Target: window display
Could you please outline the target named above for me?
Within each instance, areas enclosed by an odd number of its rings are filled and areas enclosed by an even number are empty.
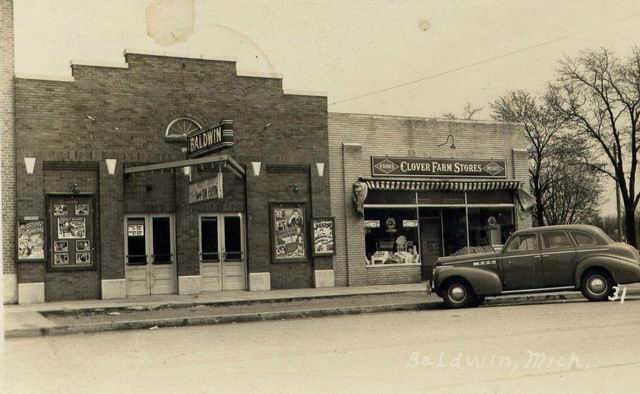
[[[365,208],[365,223],[370,224],[365,229],[366,255],[368,264],[420,264],[417,214],[416,209],[394,208]]]
[[[497,207],[479,208],[470,208],[468,209],[469,231],[469,242],[470,246],[480,246],[503,245],[506,241],[508,237],[515,229],[513,214],[513,208],[501,208]]]

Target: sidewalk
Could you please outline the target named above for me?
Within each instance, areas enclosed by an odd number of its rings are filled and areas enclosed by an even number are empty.
[[[218,324],[331,316],[355,314],[435,309],[444,308],[442,300],[434,294],[426,295],[425,284],[313,289],[278,290],[262,292],[214,292],[188,296],[172,295],[137,297],[118,300],[96,300],[61,302],[27,305],[4,305],[4,329],[6,338],[72,334],[134,329],[155,329],[165,327]],[[520,295],[508,295],[488,298],[484,304],[490,306],[575,301],[585,301],[580,292],[563,292]],[[627,286],[627,297],[640,296],[640,285]]]

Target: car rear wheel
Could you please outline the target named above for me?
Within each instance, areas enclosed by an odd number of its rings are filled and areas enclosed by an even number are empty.
[[[477,305],[477,298],[470,285],[466,282],[462,280],[451,280],[444,284],[442,293],[445,304],[450,308],[462,308]]]
[[[583,274],[581,282],[581,292],[589,301],[606,301],[613,293],[615,284],[611,276],[607,271],[599,269],[590,270]]]

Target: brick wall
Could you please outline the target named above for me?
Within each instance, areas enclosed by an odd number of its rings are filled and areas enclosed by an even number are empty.
[[[14,121],[14,42],[13,19],[13,0],[8,0],[0,1],[0,135],[0,209],[2,213],[0,230],[1,238],[0,258],[3,262],[3,274],[8,275],[16,274],[15,255],[15,172],[15,144]],[[4,302],[15,302],[16,289],[6,288]],[[6,285],[10,282],[5,280]]]
[[[360,177],[371,177],[370,156],[432,157],[436,158],[497,159],[506,160],[508,178],[519,180],[524,188],[528,189],[528,165],[526,152],[512,150],[525,149],[527,145],[523,127],[517,124],[475,121],[454,121],[408,117],[329,113],[329,151],[331,174],[331,209],[336,218],[337,253],[333,256],[336,286],[357,286],[365,284],[400,283],[420,280],[415,275],[416,268],[406,266],[385,270],[374,268],[375,272],[365,268],[365,248],[362,218],[356,212],[351,199],[352,184]],[[530,215],[516,210],[517,227],[522,228],[531,226]],[[448,144],[443,147],[437,147],[446,141],[449,134],[454,137],[456,149],[450,149]]]
[[[42,212],[42,196],[49,191],[42,183],[42,162],[58,161],[69,162],[87,161],[99,164],[98,178],[103,254],[101,269],[104,279],[124,278],[123,245],[123,215],[127,212],[174,212],[176,216],[178,275],[195,275],[199,274],[198,257],[197,217],[199,212],[243,212],[247,203],[248,272],[271,272],[273,288],[312,286],[313,269],[332,269],[332,258],[309,258],[309,262],[289,267],[271,264],[268,219],[270,198],[307,201],[309,216],[330,216],[327,116],[327,97],[283,94],[281,79],[237,76],[235,62],[134,54],[125,55],[126,65],[122,67],[72,66],[73,82],[16,78],[16,123],[18,163],[25,156],[37,157],[36,172],[32,177],[19,172],[19,211],[31,215]],[[185,159],[181,149],[185,143],[165,142],[165,129],[172,119],[189,115],[203,123],[233,119],[235,147],[225,152],[247,167],[247,187],[230,173],[225,173],[225,197],[223,201],[193,205],[187,205],[187,179],[180,172],[134,176],[122,174],[125,166]],[[108,158],[118,159],[116,175],[107,175],[104,162]],[[263,169],[272,164],[286,165],[280,174],[269,174]],[[251,161],[262,162],[262,176],[252,177]],[[326,163],[325,177],[319,177],[315,171],[315,162]],[[294,194],[286,189],[293,182],[301,185],[299,193]],[[296,167],[305,167],[305,174],[301,175]],[[152,185],[152,192],[145,191],[148,184]]]

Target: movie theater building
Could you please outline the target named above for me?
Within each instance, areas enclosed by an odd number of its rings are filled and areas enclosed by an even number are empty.
[[[107,64],[72,62],[72,77],[18,76],[15,81],[16,185],[16,222],[15,268],[17,275],[19,303],[82,299],[116,298],[155,294],[191,294],[203,291],[256,290],[334,286],[331,208],[329,196],[327,97],[308,93],[285,94],[280,76],[238,75],[235,62],[127,51],[123,63]]]
[[[525,133],[522,125],[510,123],[446,120],[372,115],[329,113],[329,128],[332,213],[336,222],[336,254],[334,258],[335,286],[353,286],[408,283],[431,279],[434,262],[438,257],[493,249],[503,244],[512,231],[531,226],[531,196],[528,192],[528,168]]]

